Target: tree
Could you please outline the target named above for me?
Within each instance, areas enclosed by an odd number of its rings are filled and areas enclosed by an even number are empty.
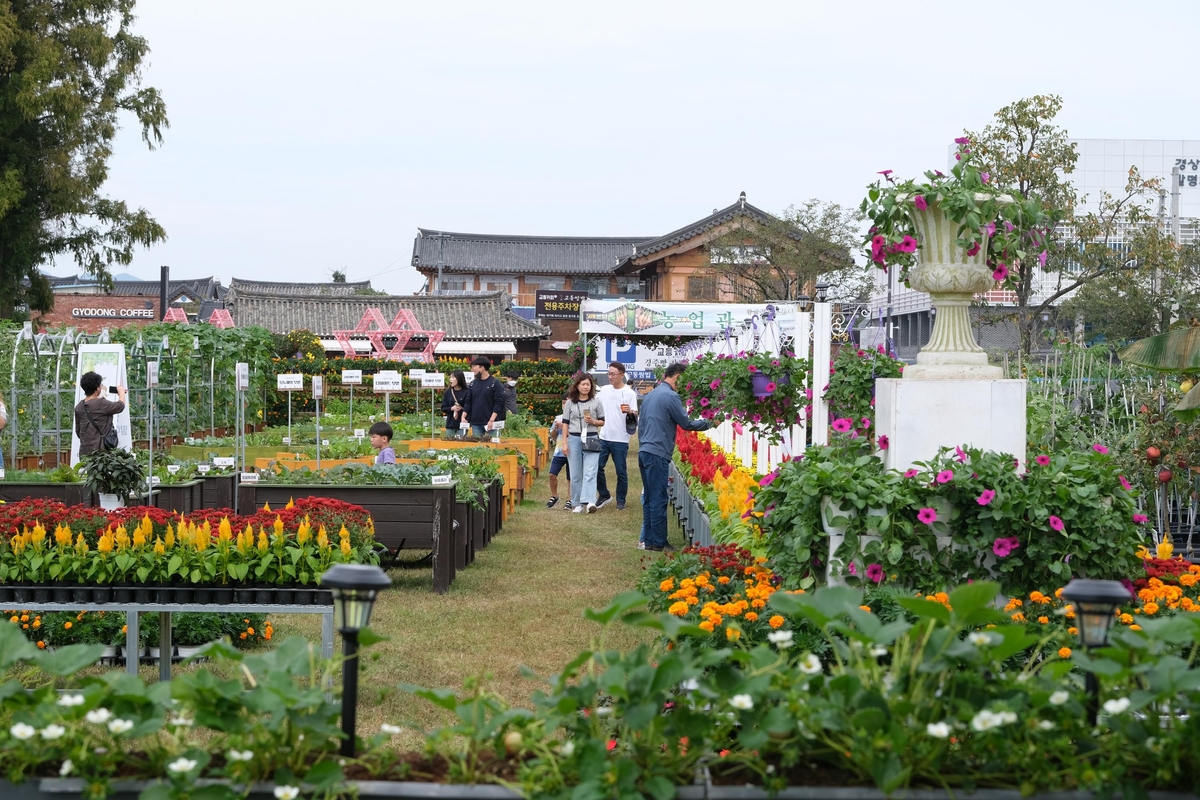
[[[168,126],[165,104],[156,89],[142,86],[142,63],[149,50],[146,40],[132,34],[134,0],[14,0],[0,5],[0,317],[12,317],[14,306],[22,303],[34,311],[49,311],[54,299],[40,266],[67,252],[85,272],[111,287],[111,264],[129,265],[135,248],[166,239],[165,230],[143,209],[132,210],[126,203],[101,194],[120,116],[131,112],[142,127],[142,139],[151,150],[162,141],[162,130]]]
[[[333,270],[331,278],[333,283],[346,283],[347,281],[346,272],[339,270]]]
[[[798,208],[790,206],[781,214],[762,221],[739,216],[734,228],[709,243],[710,260],[717,273],[740,302],[793,301],[803,295],[812,295],[816,283],[822,279],[829,283],[831,299],[845,301],[862,300],[869,294],[873,279],[849,256],[859,239],[858,227],[863,218],[857,209],[847,209],[836,203],[811,199]]]

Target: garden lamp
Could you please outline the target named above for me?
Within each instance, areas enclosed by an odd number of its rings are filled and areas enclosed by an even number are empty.
[[[378,592],[391,586],[391,581],[380,567],[363,564],[338,564],[322,575],[320,582],[322,586],[329,588],[333,597],[335,624],[342,635],[345,661],[343,669],[342,729],[346,737],[341,746],[341,754],[352,759],[355,754],[355,730],[358,682],[358,633],[368,624]]]
[[[817,283],[815,287],[816,293],[816,302],[826,302],[829,285],[826,281],[822,281]]]
[[[1106,646],[1116,609],[1122,604],[1130,600],[1129,591],[1118,581],[1083,579],[1073,579],[1062,591],[1061,597],[1073,606],[1081,644],[1090,649]],[[1099,684],[1097,676],[1089,670],[1085,675],[1085,687],[1088,697],[1087,709],[1089,724],[1094,726],[1097,722],[1099,706]]]

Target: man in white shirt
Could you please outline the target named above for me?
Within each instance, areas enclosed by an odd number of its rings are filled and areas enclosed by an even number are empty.
[[[625,383],[625,368],[620,362],[610,362],[607,372],[610,383],[599,391],[598,398],[603,406],[606,420],[612,421],[601,428],[599,436],[601,445],[597,475],[597,508],[603,507],[613,499],[608,489],[605,473],[605,467],[611,455],[614,464],[617,482],[616,489],[617,510],[625,510],[628,486],[627,461],[630,437],[626,424],[626,414],[637,415],[637,393]]]

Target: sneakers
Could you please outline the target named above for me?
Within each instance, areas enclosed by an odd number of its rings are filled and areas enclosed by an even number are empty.
[[[572,513],[584,513],[587,507],[583,505],[578,505],[580,506],[576,506],[572,509]]]
[[[609,496],[599,500],[595,505],[597,509],[601,508],[608,504],[612,502],[613,498]]]
[[[624,503],[618,502],[616,508],[617,511],[621,511],[625,510],[626,507]]]
[[[562,508],[566,511],[573,511],[574,507],[571,501],[567,500]]]
[[[597,512],[598,506],[594,503],[588,503],[586,506],[586,510],[588,514],[593,514]]]
[[[638,544],[638,549],[643,550],[647,549],[644,541],[639,541]]]
[[[557,496],[553,496],[547,501],[546,506],[548,508],[552,508],[558,503],[559,499]]]

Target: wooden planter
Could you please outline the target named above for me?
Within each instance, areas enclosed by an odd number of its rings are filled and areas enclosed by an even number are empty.
[[[223,475],[206,475],[201,478],[201,508],[225,508],[232,509],[235,501],[235,493],[237,485],[237,475],[232,473]]]
[[[91,505],[91,493],[82,482],[78,483],[19,483],[0,481],[0,500],[7,502],[16,502],[29,498],[43,498],[59,500],[67,505]]]
[[[195,480],[187,483],[172,485],[159,485],[156,489],[153,500],[154,507],[177,513],[187,514],[204,507],[203,500],[203,489],[205,481],[201,480]]]
[[[454,576],[454,521],[455,483],[442,486],[385,486],[278,485],[246,483],[238,486],[238,509],[261,508],[265,502],[282,507],[291,499],[301,496],[327,497],[362,506],[371,514],[375,527],[377,541],[393,553],[402,549],[433,550],[433,590],[439,593],[447,592]]]

